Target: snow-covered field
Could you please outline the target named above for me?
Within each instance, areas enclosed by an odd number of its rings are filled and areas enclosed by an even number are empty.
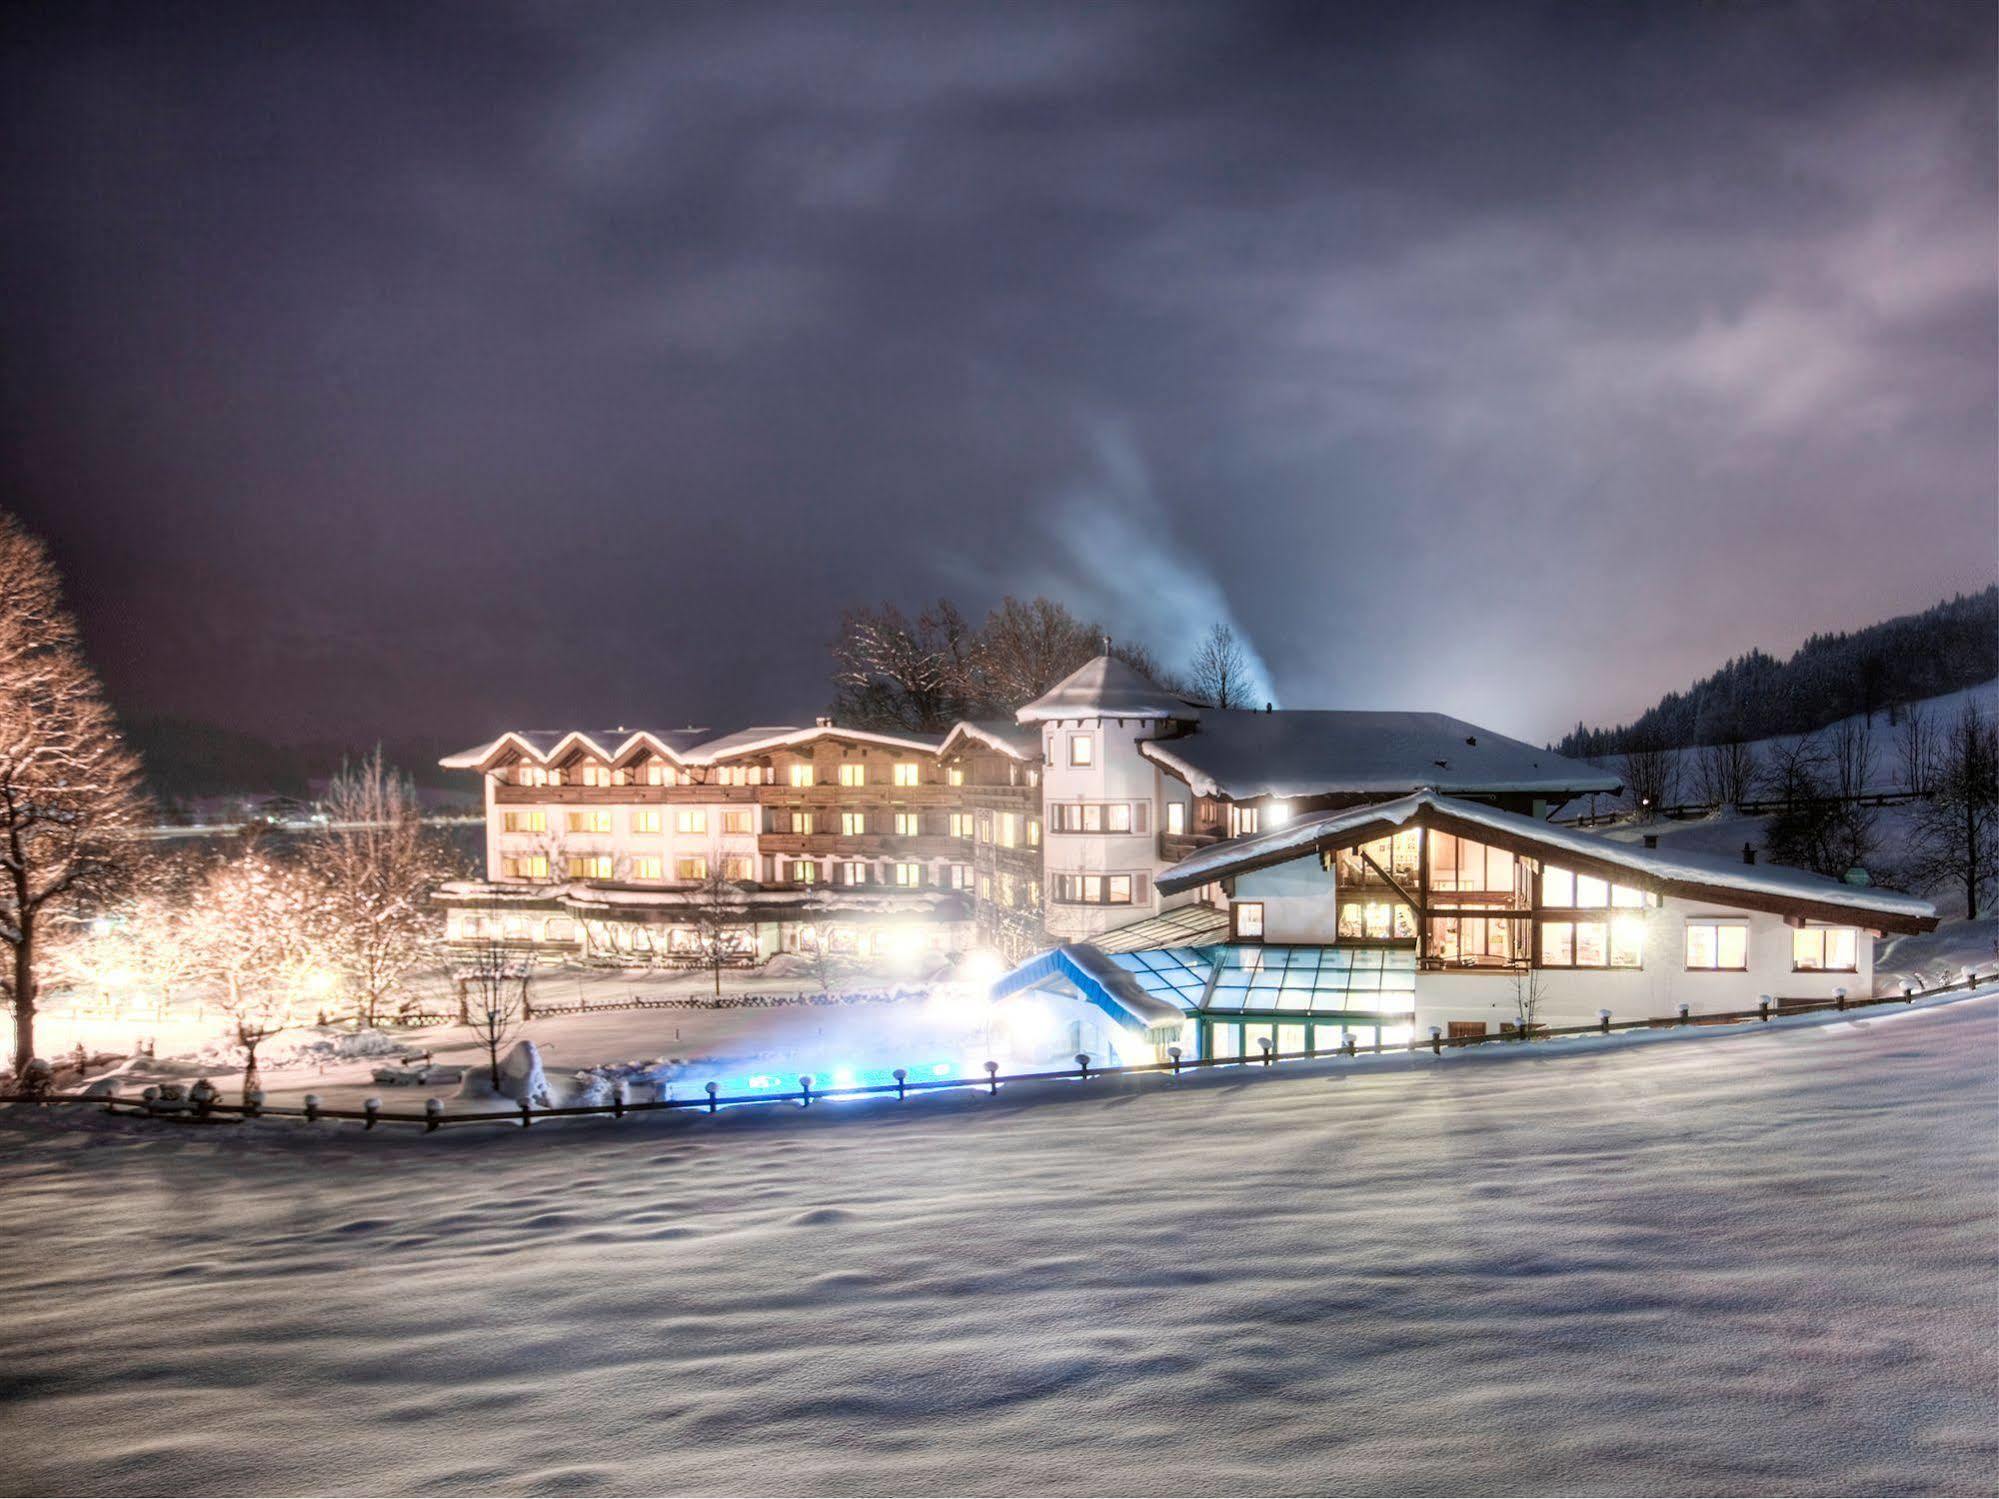
[[[904,1107],[842,1107],[432,1136],[0,1114],[1,1373],[9,1398],[0,1487],[9,1492],[1991,1492],[1998,1478],[1999,996],[1760,1028],[1478,1052],[1378,1069],[1307,1064],[1272,1077],[1100,1083],[1063,1101],[947,1095]]]

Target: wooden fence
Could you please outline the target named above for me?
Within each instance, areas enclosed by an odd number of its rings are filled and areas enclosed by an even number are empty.
[[[1905,789],[1816,797],[1813,801],[1876,807],[1904,804],[1918,799],[1927,794]],[[1805,804],[1796,798],[1747,798],[1732,804],[1734,812],[1742,816],[1763,816],[1778,815]],[[1717,803],[1700,802],[1675,804],[1659,808],[1651,815],[1668,820],[1699,820],[1722,810]],[[1558,819],[1559,825],[1584,828],[1610,825],[1626,821],[1634,815],[1634,808],[1621,808],[1608,811]]]
[[[541,1120],[667,1112],[714,1114],[727,1107],[788,1102],[805,1108],[825,1100],[894,1096],[901,1102],[914,1093],[961,1089],[984,1090],[995,1097],[1002,1085],[1063,1081],[1082,1083],[1116,1077],[1169,1074],[1175,1076],[1222,1068],[1270,1068],[1278,1062],[1354,1058],[1358,1050],[1350,1039],[1345,1048],[1280,1054],[1265,1040],[1261,1056],[1187,1059],[1172,1047],[1166,1062],[1110,1067],[1095,1066],[1081,1054],[1074,1068],[1001,1075],[997,1062],[984,1063],[984,1077],[914,1078],[898,1067],[889,1083],[821,1089],[813,1076],[800,1077],[797,1091],[725,1097],[713,1081],[695,1098],[632,1102],[619,1093],[610,1104],[535,1108],[523,1101],[516,1110],[447,1114],[440,1099],[428,1098],[422,1111],[388,1110],[372,1097],[359,1109],[326,1108],[311,1094],[300,1108],[224,1102],[216,1089],[200,1099],[90,1097],[74,1094],[0,1095],[0,1103],[96,1108],[115,1115],[209,1122],[248,1118],[296,1118],[307,1122],[358,1121],[367,1129],[390,1124],[418,1125],[428,1133],[449,1125],[481,1124],[529,1127]],[[1683,1005],[1678,1015],[1562,1027],[1533,1027],[1533,1041],[1612,1034],[1616,1032],[1760,1022],[1794,1014],[1899,1005],[1992,983],[1999,974],[1968,972],[1962,980],[1921,990],[1906,986],[1899,995],[1825,1000],[1764,1000],[1756,1009],[1694,1016]],[[1436,1054],[1479,1045],[1521,1045],[1518,1031],[1453,1037],[1432,1026],[1427,1037],[1413,1038],[1406,1050]]]

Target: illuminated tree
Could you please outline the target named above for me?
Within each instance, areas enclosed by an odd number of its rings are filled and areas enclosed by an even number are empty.
[[[413,974],[438,961],[442,927],[429,898],[437,883],[451,872],[451,860],[443,844],[424,827],[413,784],[385,764],[379,749],[356,765],[343,765],[322,804],[329,824],[307,851],[307,865],[321,888],[323,957],[353,995],[362,1024],[375,1025],[384,1006],[406,991]]]
[[[720,975],[737,951],[746,915],[746,902],[743,892],[735,882],[727,878],[720,863],[711,866],[708,873],[693,890],[689,909],[697,933],[701,966],[711,970],[715,995],[720,995]]]
[[[13,1072],[23,1078],[34,1058],[34,1027],[40,972],[38,946],[48,923],[82,914],[108,900],[135,850],[131,836],[142,816],[138,761],[128,750],[81,650],[74,621],[62,605],[60,579],[45,546],[12,517],[0,513],[0,935],[13,957],[6,985],[14,1016]]]
[[[257,1087],[257,1049],[264,1041],[302,1022],[308,1009],[330,990],[331,973],[324,965],[319,940],[325,928],[318,886],[301,864],[263,838],[254,838],[237,855],[217,865],[196,892],[188,941],[201,973],[222,989],[217,1004],[228,1018],[234,1040],[245,1050],[244,1092]]]

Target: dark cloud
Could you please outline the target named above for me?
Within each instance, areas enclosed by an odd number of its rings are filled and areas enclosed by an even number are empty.
[[[104,670],[122,702],[281,731],[486,731],[502,723],[793,716],[821,701],[827,628],[843,601],[1055,587],[1170,653],[1222,612],[1247,630],[1290,704],[1437,706],[1535,737],[1629,710],[1731,653],[1919,605],[1995,573],[1994,21],[1987,6],[1734,3],[1639,6],[834,6],[32,7],[12,12],[1,56],[0,428],[7,502],[58,541]]]

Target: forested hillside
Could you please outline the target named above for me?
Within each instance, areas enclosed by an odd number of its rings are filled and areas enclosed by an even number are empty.
[[[1919,613],[1897,617],[1859,630],[1810,636],[1787,661],[1754,649],[1683,691],[1670,693],[1631,723],[1597,729],[1580,723],[1555,746],[1562,753],[1583,758],[1600,758],[1629,751],[1713,745],[1805,733],[1847,717],[1958,691],[1999,676],[1999,584],[1975,594],[1955,596]]]

